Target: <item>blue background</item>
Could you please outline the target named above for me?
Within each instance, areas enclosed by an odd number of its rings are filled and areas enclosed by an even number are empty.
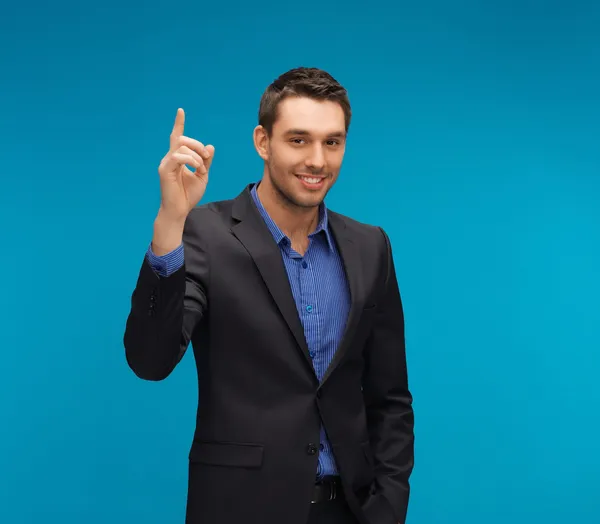
[[[169,380],[154,384],[137,379],[125,364],[122,336],[132,293],[159,201],[157,166],[166,150],[176,108],[186,108],[186,134],[217,146],[206,201],[234,197],[263,171],[250,139],[263,89],[279,74],[300,64],[328,69],[349,91],[354,112],[345,165],[327,204],[336,210],[385,228],[392,240],[406,313],[407,347],[416,416],[416,460],[409,524],[600,523],[600,391],[600,125],[600,3],[591,1],[478,1],[402,3],[243,3],[233,4],[113,2],[21,2],[3,6],[0,21],[0,101],[2,300],[0,407],[0,522],[8,524],[50,523],[73,524],[183,522],[188,452],[197,401],[193,358],[189,352]]]

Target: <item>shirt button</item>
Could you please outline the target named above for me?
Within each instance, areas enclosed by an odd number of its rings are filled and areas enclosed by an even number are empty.
[[[321,445],[319,447],[321,451],[324,451],[325,447],[323,444],[319,444]]]
[[[306,311],[310,313],[313,311],[313,306],[311,305],[307,305],[306,307]]]
[[[311,358],[315,358],[315,353],[314,351],[310,351],[309,354]]]
[[[306,261],[302,261],[302,266],[305,270],[307,268],[308,264],[307,265]]]

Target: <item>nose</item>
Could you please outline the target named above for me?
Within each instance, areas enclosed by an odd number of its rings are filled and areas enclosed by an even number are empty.
[[[325,166],[325,156],[322,148],[320,144],[316,144],[310,149],[310,153],[307,157],[305,161],[305,165],[315,174],[321,171]]]

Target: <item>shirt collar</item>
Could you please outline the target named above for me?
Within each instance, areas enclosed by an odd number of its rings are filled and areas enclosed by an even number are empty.
[[[285,239],[290,243],[290,240],[281,230],[268,214],[261,202],[257,193],[257,189],[260,182],[253,184],[251,191],[251,195],[258,210],[264,220],[274,239],[278,245]],[[309,237],[313,237],[322,232],[325,236],[330,250],[334,249],[328,221],[328,213],[327,208],[324,202],[322,202],[319,207],[319,222],[314,232],[309,235]]]

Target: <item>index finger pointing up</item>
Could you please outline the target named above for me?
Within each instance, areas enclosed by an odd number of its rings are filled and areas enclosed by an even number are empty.
[[[170,142],[171,148],[174,148],[177,141],[183,134],[184,132],[185,114],[183,108],[178,108],[174,124],[170,138]]]

